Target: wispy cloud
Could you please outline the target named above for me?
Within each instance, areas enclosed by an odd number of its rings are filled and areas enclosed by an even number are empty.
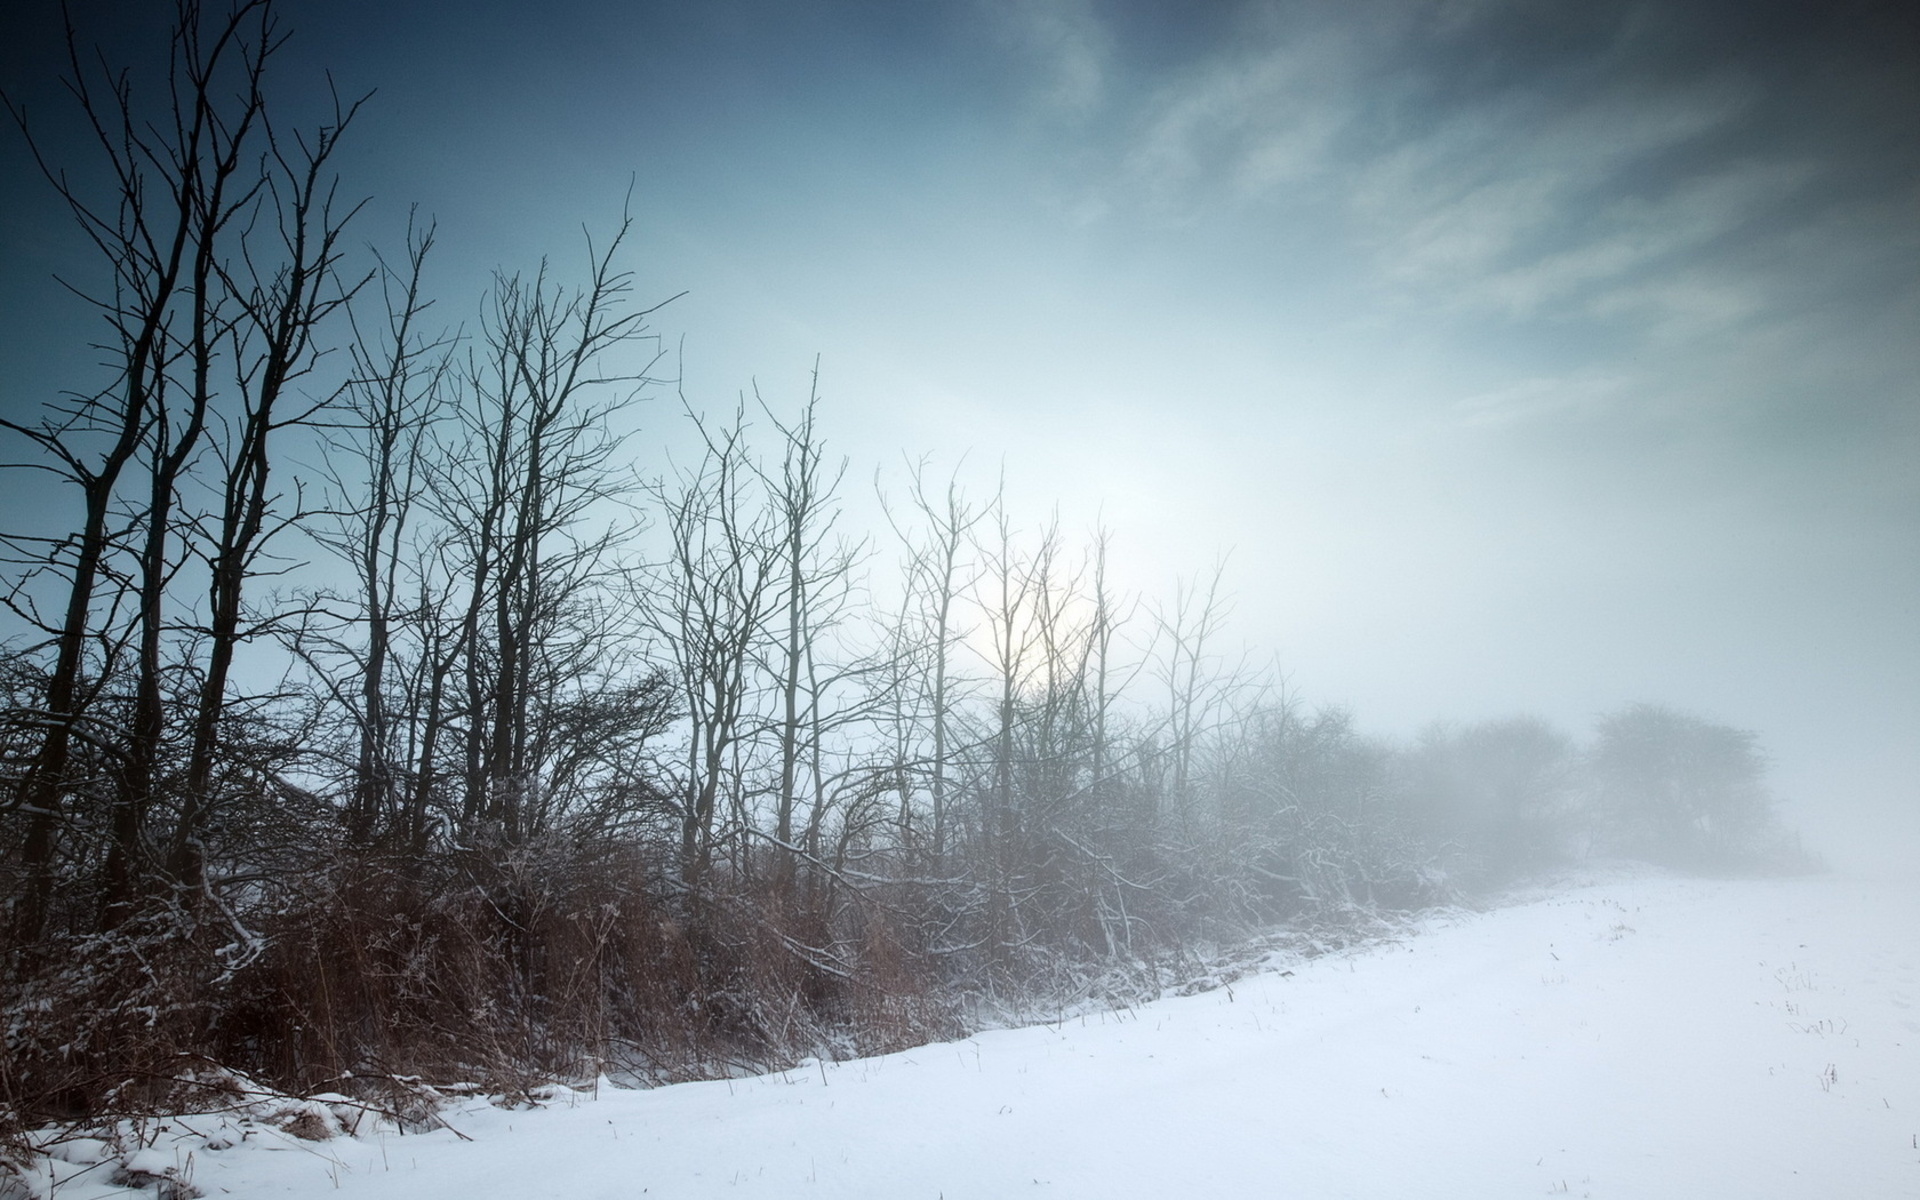
[[[1790,149],[1728,149],[1752,122],[1765,94],[1752,79],[1730,68],[1669,77],[1632,72],[1632,49],[1607,44],[1621,62],[1518,74],[1477,88],[1462,85],[1428,43],[1448,31],[1464,39],[1501,4],[1411,6],[1376,19],[1289,18],[1251,7],[1234,34],[1171,64],[1139,69],[1083,6],[1039,6],[1026,16],[1032,42],[1051,47],[1056,78],[1102,81],[1054,88],[1049,102],[1104,112],[1098,132],[1077,131],[1075,212],[1169,223],[1290,221],[1307,209],[1328,238],[1344,240],[1388,303],[1525,320],[1543,316],[1674,322],[1688,331],[1750,319],[1767,307],[1766,283],[1710,263],[1733,237],[1760,224],[1819,181],[1821,164]],[[1104,143],[1105,153],[1084,153],[1088,137]]]
[[[1080,119],[1096,111],[1107,95],[1111,35],[1095,13],[1091,0],[1003,0],[993,9],[1007,34],[1037,66],[1039,104],[1052,115]]]
[[[1586,420],[1613,415],[1623,397],[1630,394],[1635,382],[1618,374],[1572,376],[1531,376],[1494,390],[1467,397],[1453,404],[1454,417],[1463,425],[1488,429],[1508,429],[1549,421]]]
[[[1698,303],[1704,284],[1697,276],[1685,291],[1695,298],[1666,305],[1653,303],[1663,289],[1647,287],[1646,273],[1687,269],[1691,259],[1762,216],[1808,183],[1814,171],[1806,162],[1760,158],[1695,166],[1684,162],[1689,145],[1729,128],[1751,104],[1750,92],[1736,86],[1722,85],[1630,98],[1609,94],[1552,117],[1537,118],[1524,100],[1469,111],[1355,169],[1356,182],[1349,196],[1381,275],[1421,301],[1524,318],[1556,309],[1602,316],[1642,312],[1655,318],[1735,319],[1753,310],[1758,301]]]
[[[1346,36],[1331,31],[1201,62],[1153,90],[1134,121],[1135,133],[1123,154],[1122,170],[1129,185],[1142,191],[1160,211],[1202,208],[1223,199],[1230,203],[1256,202],[1315,177],[1333,164],[1333,144],[1351,117],[1351,106],[1328,100],[1351,92],[1352,49]]]
[[[1895,315],[1920,311],[1920,225],[1912,221],[1920,138],[1901,133],[1888,101],[1914,97],[1913,75],[1868,70],[1859,89],[1844,70],[1881,52],[1842,26],[1759,25],[1748,42],[1732,43],[1694,11],[1599,5],[1574,11],[1500,0],[1384,6],[1366,12],[1304,0],[1283,5],[1248,4],[1179,44],[1153,43],[1134,9],[1043,8],[1079,32],[1035,37],[1040,44],[1099,49],[1099,97],[1047,149],[1055,212],[1076,224],[1104,226],[1116,244],[1147,243],[1206,262],[1202,285],[1252,307],[1286,295],[1290,314],[1330,314],[1315,353],[1370,356],[1397,343],[1451,347],[1413,385],[1434,397],[1471,395],[1448,412],[1457,425],[1480,430],[1589,429],[1618,420],[1626,437],[1723,436],[1763,455],[1816,427],[1873,455],[1913,445],[1911,369],[1920,355]]]

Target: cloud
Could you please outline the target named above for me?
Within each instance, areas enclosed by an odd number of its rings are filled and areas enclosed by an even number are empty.
[[[1137,131],[1123,157],[1123,176],[1162,210],[1206,206],[1217,193],[1234,202],[1256,202],[1320,174],[1331,162],[1331,150],[1349,118],[1348,106],[1327,101],[1350,91],[1346,76],[1352,56],[1344,38],[1329,30],[1321,35],[1201,63],[1165,83],[1147,99],[1135,121]]]
[[[1723,84],[1631,97],[1607,93],[1555,114],[1533,96],[1467,106],[1428,132],[1354,166],[1350,202],[1381,277],[1409,293],[1403,299],[1524,318],[1558,305],[1597,315],[1625,312],[1630,307],[1604,295],[1639,272],[1703,249],[1806,182],[1808,171],[1800,164],[1761,161],[1676,170],[1664,162],[1739,120],[1752,101],[1745,89]]]
[[[1072,133],[1074,153],[1061,155],[1063,210],[1088,219],[1142,220],[1163,225],[1243,225],[1251,232],[1282,222],[1315,221],[1322,241],[1341,244],[1384,302],[1401,307],[1523,321],[1574,316],[1689,335],[1758,318],[1792,282],[1756,272],[1739,242],[1774,237],[1776,218],[1828,183],[1833,167],[1803,143],[1768,140],[1771,97],[1761,79],[1731,63],[1709,63],[1688,71],[1655,69],[1665,26],[1620,18],[1566,34],[1575,47],[1551,55],[1499,24],[1519,11],[1505,4],[1407,6],[1388,15],[1248,6],[1231,31],[1166,63],[1127,50],[1122,25],[1101,29],[1083,6],[1062,3],[1026,15],[1030,42],[1050,47],[1058,78],[1098,77],[1099,85],[1054,86],[1052,102],[1090,111],[1097,90],[1104,121]],[[1483,63],[1469,57],[1497,32],[1514,44]]]
[[[1303,356],[1380,373],[1379,392],[1408,409],[1469,395],[1446,413],[1461,428],[1526,434],[1530,449],[1589,458],[1641,454],[1663,438],[1724,444],[1731,471],[1756,470],[1814,437],[1871,466],[1827,486],[1844,493],[1914,446],[1911,318],[1920,308],[1920,227],[1912,219],[1920,144],[1883,101],[1916,97],[1887,70],[1850,67],[1885,53],[1843,22],[1811,25],[1761,13],[1735,38],[1701,11],[1602,5],[1576,10],[1495,0],[1356,10],[1305,2],[1246,6],[1178,44],[1153,43],[1137,8],[1101,10],[1101,97],[1097,112],[1042,147],[1056,221],[1093,235],[1078,243],[1189,264],[1181,292],[1270,355],[1262,363],[1282,381],[1299,377]],[[1285,318],[1248,317],[1277,302]]]
[[[997,5],[993,11],[1016,46],[1037,65],[1037,96],[1043,109],[1055,117],[1084,118],[1095,112],[1106,98],[1111,37],[1095,13],[1090,0],[1011,0]]]
[[[1571,237],[1510,264],[1490,264],[1467,293],[1468,300],[1520,317],[1562,302],[1600,318],[1632,316],[1664,338],[1690,338],[1740,324],[1762,313],[1767,305],[1768,282],[1717,258],[1714,245],[1752,224],[1807,184],[1811,173],[1803,164],[1755,161],[1682,181],[1662,196],[1628,195],[1593,205]]]
[[[1543,422],[1588,421],[1614,413],[1636,382],[1627,376],[1607,374],[1569,377],[1557,376],[1530,376],[1494,390],[1466,397],[1453,404],[1454,417],[1463,425],[1488,429],[1506,429]]]

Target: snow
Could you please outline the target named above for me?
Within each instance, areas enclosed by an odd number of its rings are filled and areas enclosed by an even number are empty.
[[[563,1092],[541,1109],[512,1111],[473,1100],[445,1111],[449,1128],[402,1136],[392,1128],[310,1142],[269,1127],[189,1117],[156,1131],[137,1169],[187,1178],[207,1195],[473,1200],[488,1197],[926,1197],[1508,1197],[1920,1197],[1920,886],[1910,880],[1698,881],[1641,873],[1541,892],[1491,912],[1436,914],[1403,940],[1270,967],[1219,990],[860,1061],[811,1064],[767,1077],[588,1095]],[[71,1200],[132,1196],[97,1168],[58,1192]]]

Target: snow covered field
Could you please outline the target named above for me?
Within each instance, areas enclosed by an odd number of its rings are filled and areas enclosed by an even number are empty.
[[[503,1111],[477,1101],[447,1114],[457,1130],[301,1141],[267,1128],[225,1130],[214,1117],[171,1128],[148,1155],[184,1172],[205,1195],[391,1198],[867,1197],[871,1198],[1118,1197],[1918,1197],[1920,1186],[1920,886],[1913,880],[1700,881],[1648,874],[1579,884],[1488,913],[1439,915],[1406,940],[1274,967],[1224,989],[1046,1027],[996,1032],[871,1060],[819,1065],[762,1078],[567,1097],[536,1111]],[[59,1190],[59,1197],[131,1196],[96,1169]]]

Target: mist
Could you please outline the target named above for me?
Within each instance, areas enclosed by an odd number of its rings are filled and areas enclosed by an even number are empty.
[[[1703,983],[1656,946],[1738,946],[1777,960],[1797,919],[1883,1026],[1906,1001],[1869,977],[1869,907],[1905,913],[1920,835],[1920,227],[1920,21],[1882,6],[1407,4],[839,4],[432,6],[270,0],[176,11],[119,3],[76,14],[32,0],[0,54],[11,126],[0,143],[0,539],[0,842],[11,1032],[0,1097],[0,1160],[58,1178],[59,1121],[135,1121],[242,1094],[245,1122],[362,1137],[326,1093],[409,1130],[458,1105],[457,1078],[497,1097],[670,1085],[858,1061],[1072,1014],[1111,1014],[1299,977],[1329,1014],[1360,966],[1407,939],[1481,962],[1484,984],[1549,1027],[1614,986],[1697,991],[1702,1028],[1722,1003],[1772,1004],[1825,1040],[1806,971],[1754,982],[1731,956]],[[1559,903],[1601,928],[1569,1007],[1526,990],[1561,977]],[[119,1133],[94,1138],[137,1186],[169,1187]],[[1377,993],[1430,1002],[1442,976],[1394,967]],[[1666,941],[1626,946],[1642,899]],[[1786,1055],[1760,1027],[1728,1056]],[[1805,1117],[1798,1092],[1756,1125]]]
[[[961,449],[985,478],[1003,463],[1020,512],[1117,529],[1114,569],[1134,590],[1157,593],[1229,555],[1239,638],[1279,657],[1301,686],[1399,737],[1429,721],[1539,712],[1572,729],[1631,699],[1669,703],[1763,733],[1784,790],[1813,825],[1865,802],[1910,825],[1920,723],[1915,417],[1912,25],[1880,5],[1792,14],[1713,5],[1605,6],[1576,15],[1419,5],[1359,18],[1339,7],[1003,6],[985,3],[892,14],[832,6],[805,20],[746,4],[695,17],[656,6],[569,5],[530,25],[509,8],[467,7],[456,21],[365,6],[289,7],[284,90],[314,109],[328,69],[345,96],[379,89],[343,149],[362,192],[377,197],[354,236],[391,246],[411,203],[440,221],[444,293],[476,296],[494,265],[570,255],[582,222],[605,224],[631,183],[636,220],[632,262],[644,294],[690,293],[661,316],[695,404],[723,410],[756,377],[789,394],[822,356],[836,448],[866,471],[908,454]],[[85,252],[13,137],[6,144],[7,409],[19,415],[70,382],[66,356],[90,318],[51,278]],[[8,94],[70,137],[56,5],[33,4],[5,54]],[[647,409],[644,458],[676,435],[670,399]],[[153,39],[164,19],[128,16],[93,36]],[[472,320],[471,301],[446,300],[448,324]]]

